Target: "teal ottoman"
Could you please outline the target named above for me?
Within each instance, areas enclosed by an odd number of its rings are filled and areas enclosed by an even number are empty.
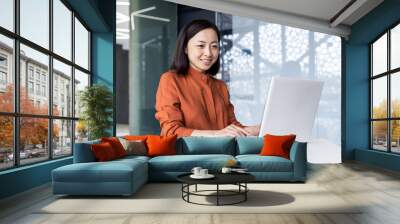
[[[52,171],[53,187],[53,193],[56,194],[81,195],[131,195],[136,192],[139,188],[147,182],[148,178],[148,158],[143,156],[133,156],[117,160],[105,162],[76,163],[60,167]]]

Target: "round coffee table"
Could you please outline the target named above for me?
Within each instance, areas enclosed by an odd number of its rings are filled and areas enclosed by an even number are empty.
[[[247,200],[247,193],[249,190],[246,184],[255,180],[255,178],[253,175],[246,173],[231,173],[225,174],[219,173],[213,174],[215,177],[211,179],[194,179],[190,177],[191,173],[186,174],[178,175],[177,180],[182,183],[182,199],[187,202],[190,203],[202,205],[217,205],[217,206],[238,204]],[[216,204],[206,204],[194,202],[190,200],[190,196],[216,197]],[[234,196],[240,196],[239,200],[229,203],[221,203],[221,197],[231,197]],[[196,185],[213,185],[217,186],[215,190],[198,190]],[[220,185],[234,185],[238,186],[237,190],[228,190],[220,189]],[[192,185],[196,186],[194,191],[190,191],[190,186],[194,186]],[[205,194],[210,192],[214,192],[216,194]]]

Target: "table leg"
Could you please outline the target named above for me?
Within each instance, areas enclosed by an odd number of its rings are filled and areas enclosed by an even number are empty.
[[[219,206],[219,184],[217,184],[217,206]]]
[[[187,192],[188,190],[187,197],[187,201],[190,202],[189,198],[190,192],[190,184],[188,184],[187,187]]]
[[[248,193],[247,185],[247,181],[245,184],[245,201],[247,201],[247,191]]]
[[[182,199],[184,199],[184,185],[182,182],[181,189]]]

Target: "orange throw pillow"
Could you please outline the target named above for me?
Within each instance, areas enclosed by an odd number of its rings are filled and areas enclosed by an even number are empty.
[[[125,157],[126,155],[126,151],[121,143],[117,137],[103,137],[101,140],[101,142],[109,142],[112,147],[117,157],[118,158]]]
[[[283,157],[289,159],[290,157],[290,149],[294,141],[295,141],[296,135],[291,134],[291,135],[278,136],[266,134],[264,137],[264,142],[263,147],[260,153],[260,155],[265,156],[278,156]]]
[[[148,136],[137,136],[131,135],[128,135],[124,136],[125,139],[131,141],[135,141],[139,140],[145,142]]]
[[[93,144],[91,145],[91,149],[96,159],[96,160],[101,162],[103,161],[107,161],[112,160],[117,158],[115,152],[110,143],[106,142],[104,142],[97,144]]]
[[[147,138],[146,142],[148,147],[148,156],[155,157],[153,156],[170,155],[175,155],[176,153],[176,141],[177,137],[176,135],[172,136],[163,136],[149,135]]]

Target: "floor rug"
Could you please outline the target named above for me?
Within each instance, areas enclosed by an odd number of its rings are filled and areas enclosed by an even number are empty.
[[[335,194],[316,184],[286,183],[256,183],[248,185],[249,189],[247,201],[236,205],[216,206],[198,205],[188,203],[182,200],[181,189],[181,185],[177,183],[149,183],[142,187],[135,195],[128,197],[108,196],[110,197],[98,196],[85,197],[79,196],[56,196],[53,201],[41,206],[35,213],[76,214],[96,214],[151,213],[360,213],[361,209],[360,205],[347,202]],[[191,196],[190,200],[198,203],[215,204],[216,200],[215,193],[211,192],[209,196]],[[223,197],[222,203],[227,203],[241,199],[234,196]],[[215,189],[215,185],[201,185],[197,190],[210,190]],[[229,185],[224,187],[225,190],[233,189],[235,186]]]

